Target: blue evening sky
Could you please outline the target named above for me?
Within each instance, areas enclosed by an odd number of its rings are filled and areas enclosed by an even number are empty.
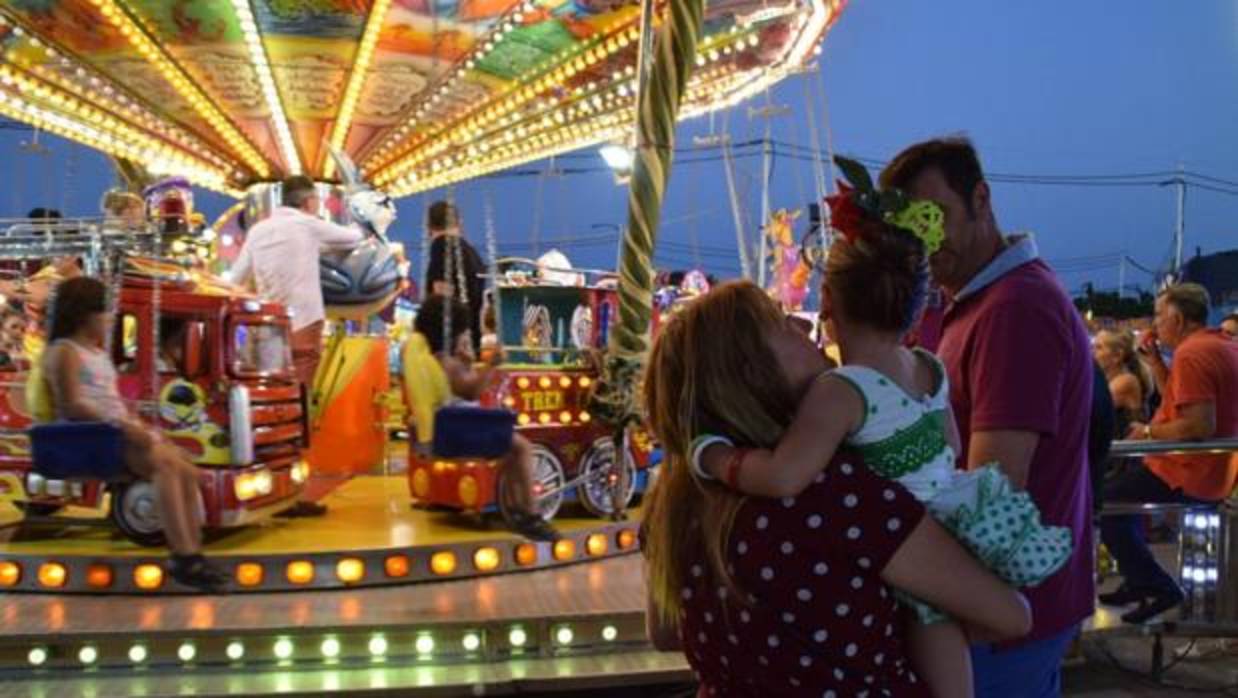
[[[793,78],[773,90],[769,100],[790,110],[772,121],[773,138],[808,147],[812,117],[838,152],[883,160],[915,140],[939,134],[965,133],[977,143],[988,172],[1027,175],[1103,175],[1186,170],[1238,182],[1238,4],[1229,0],[1153,1],[1059,0],[1025,3],[984,0],[853,0],[823,46],[822,73]],[[1118,284],[1118,257],[1125,252],[1146,268],[1160,268],[1167,264],[1177,202],[1172,188],[994,183],[999,223],[1007,230],[1034,230],[1044,256],[1057,266],[1071,291],[1090,279],[1103,289]],[[605,172],[553,175],[554,170],[601,166],[592,149],[567,158],[520,167],[528,176],[482,179],[455,187],[471,236],[484,244],[483,200],[492,199],[500,251],[524,256],[555,243],[579,266],[613,269],[617,248],[613,226],[626,218],[626,193]],[[670,267],[700,264],[724,277],[738,274],[736,236],[722,163],[709,151],[675,169],[667,200],[659,262]],[[22,147],[32,133],[0,130],[0,151],[9,172],[8,185],[0,195],[0,217],[16,216],[37,205],[56,206],[70,215],[92,215],[113,176],[103,156],[44,135],[52,154],[41,157]],[[1186,202],[1186,255],[1238,248],[1238,195],[1191,187]],[[774,209],[800,207],[815,197],[812,162],[778,153],[770,197]],[[761,137],[766,124],[742,106],[725,115],[695,120],[680,128],[680,145],[689,146],[697,135],[727,131],[736,143]],[[744,156],[735,164],[748,238],[755,241],[760,209],[761,158]],[[417,254],[426,194],[403,199],[393,234]],[[197,207],[212,217],[228,205],[225,198],[200,192]],[[1127,283],[1149,285],[1151,277],[1128,267]],[[828,119],[821,98],[822,86],[828,99]]]

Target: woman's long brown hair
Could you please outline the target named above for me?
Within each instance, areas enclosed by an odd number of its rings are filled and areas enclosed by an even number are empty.
[[[644,517],[646,559],[648,563],[650,590],[664,623],[678,624],[686,561],[704,547],[712,579],[729,589],[736,600],[747,600],[727,568],[726,549],[734,519],[745,498],[715,483],[701,482],[691,472],[688,459],[692,438],[703,433],[725,435],[741,446],[772,448],[794,416],[797,403],[792,387],[775,362],[764,338],[785,319],[778,307],[759,287],[747,282],[732,282],[721,285],[683,310],[664,327],[651,352],[644,383],[646,416],[666,455],[660,476],[648,499]]]

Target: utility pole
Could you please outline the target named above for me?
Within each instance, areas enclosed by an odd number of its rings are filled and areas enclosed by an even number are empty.
[[[765,228],[769,221],[771,213],[770,191],[774,154],[772,135],[772,120],[790,113],[790,108],[783,105],[774,105],[770,100],[770,91],[766,89],[766,106],[758,108],[749,108],[748,112],[749,118],[762,118],[766,119],[763,144],[763,174],[762,178],[760,236],[757,261],[757,285],[765,288],[768,250],[768,242]]]
[[[1177,220],[1175,236],[1175,258],[1174,271],[1176,276],[1181,273],[1184,241],[1186,183],[1184,175],[1184,166],[1179,162],[1179,172],[1176,182],[1178,191],[1177,202]]]

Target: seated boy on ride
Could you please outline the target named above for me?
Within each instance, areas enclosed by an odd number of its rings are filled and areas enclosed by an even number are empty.
[[[432,451],[434,416],[438,409],[454,402],[476,403],[489,379],[493,363],[478,367],[472,347],[470,313],[469,307],[460,301],[433,294],[421,305],[414,323],[415,332],[410,336],[403,351],[404,384],[413,419],[410,432],[416,450],[427,456]],[[533,490],[533,448],[529,441],[513,433],[510,450],[501,458],[501,472],[514,481],[512,509],[517,512],[510,522],[516,531],[533,540],[553,540],[559,537],[554,529],[537,513]],[[448,333],[453,337],[449,345],[444,339]],[[500,356],[496,353],[493,358],[496,362]]]

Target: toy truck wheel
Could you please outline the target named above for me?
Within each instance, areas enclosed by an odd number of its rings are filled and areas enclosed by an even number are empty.
[[[551,520],[557,513],[562,503],[565,475],[562,465],[553,452],[541,445],[533,445],[533,470],[534,508],[545,520]],[[510,477],[508,473],[501,471],[497,485],[496,498],[500,513],[506,521],[512,521],[517,511],[515,507],[518,498],[513,489],[517,481]]]
[[[616,466],[615,449],[612,438],[606,437],[597,440],[582,459],[580,473],[586,477],[577,490],[582,505],[590,514],[602,518],[610,517],[626,508],[633,498],[635,486],[635,465],[630,455],[624,458],[621,466]]]
[[[131,541],[144,547],[159,547],[165,545],[166,541],[154,485],[147,480],[113,485],[110,510],[110,518],[120,531]]]

